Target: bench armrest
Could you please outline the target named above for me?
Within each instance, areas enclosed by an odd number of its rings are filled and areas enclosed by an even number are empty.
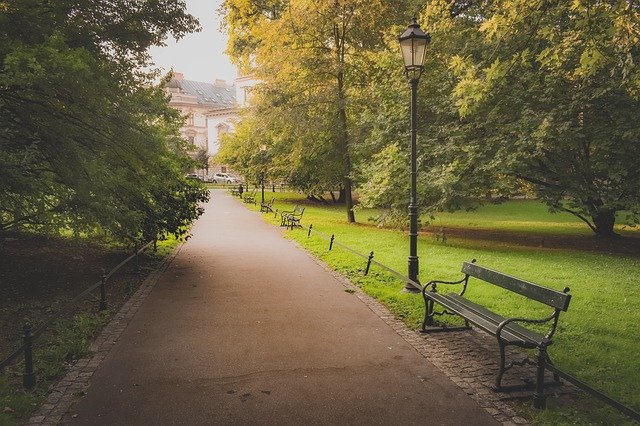
[[[557,326],[558,319],[560,310],[556,309],[553,314],[547,317],[539,319],[533,319],[518,317],[508,318],[502,321],[498,326],[496,332],[496,337],[500,343],[501,338],[501,334],[504,328],[509,324],[513,322],[519,323],[536,324],[543,324],[548,322],[553,321],[551,328],[545,337],[542,343],[546,346],[548,345],[554,333]]]
[[[432,287],[431,288],[430,292],[437,292],[437,284],[454,285],[459,284],[463,284],[463,288],[459,295],[463,295],[466,290],[467,286],[469,275],[465,275],[461,280],[457,281],[451,281],[433,280],[429,282],[422,288],[423,297],[427,298],[426,297],[426,292],[428,287]]]

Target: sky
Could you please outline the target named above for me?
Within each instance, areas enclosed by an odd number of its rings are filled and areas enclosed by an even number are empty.
[[[227,36],[220,31],[220,18],[216,12],[222,0],[186,0],[187,11],[198,19],[202,28],[200,32],[187,35],[178,42],[170,36],[166,41],[167,47],[155,47],[151,49],[150,53],[157,68],[161,68],[166,73],[173,67],[174,71],[183,73],[185,79],[211,83],[218,79],[224,79],[231,85],[236,77],[236,70],[224,52],[226,46]]]

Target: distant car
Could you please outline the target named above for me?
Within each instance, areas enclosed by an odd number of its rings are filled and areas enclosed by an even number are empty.
[[[215,173],[211,178],[211,182],[216,183],[227,183],[229,184],[238,182],[238,180],[235,176],[225,173]]]
[[[228,178],[227,184],[228,183],[238,183],[241,181],[237,177],[231,174],[227,174]]]
[[[202,178],[196,174],[189,174],[185,176],[187,177],[185,178],[189,179],[198,180],[202,180]]]

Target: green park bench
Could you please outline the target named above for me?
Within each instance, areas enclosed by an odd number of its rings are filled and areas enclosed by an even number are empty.
[[[534,400],[534,408],[545,408],[545,399],[543,391],[545,364],[553,365],[546,350],[552,343],[561,311],[567,311],[571,297],[568,293],[570,288],[565,288],[562,292],[532,283],[477,265],[474,260],[470,262],[464,262],[462,267],[463,279],[454,282],[434,280],[424,286],[422,292],[425,303],[425,318],[422,328],[422,332],[440,331],[456,329],[461,327],[433,327],[433,315],[453,314],[462,317],[465,322],[465,328],[469,328],[470,323],[479,329],[497,338],[500,351],[499,371],[496,378],[494,390],[503,391],[527,386],[503,387],[501,382],[505,372],[515,365],[531,364],[537,366]],[[547,317],[541,318],[504,317],[463,297],[471,277],[492,284],[548,306],[554,310]],[[537,349],[536,361],[527,357],[522,360],[516,360],[506,365],[505,347],[512,345],[527,349]],[[442,293],[438,291],[438,284],[448,285],[463,284],[460,293]],[[523,324],[545,324],[550,323],[548,331],[543,335],[524,326]],[[444,308],[442,312],[435,312],[434,307],[436,303]],[[554,374],[555,381],[559,382],[559,376]]]
[[[243,196],[243,202],[246,203],[256,204],[255,195],[256,197],[257,189],[255,189],[249,194],[247,194]]]
[[[270,201],[266,202],[261,202],[261,206],[260,211],[264,213],[274,212],[272,208],[275,198],[272,197]]]
[[[281,211],[281,226],[285,226],[292,229],[295,226],[301,227],[300,221],[305,209],[306,208],[296,205],[295,205],[292,211]]]

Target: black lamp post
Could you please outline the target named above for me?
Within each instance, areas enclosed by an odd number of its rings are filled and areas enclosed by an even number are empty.
[[[261,164],[260,180],[261,184],[261,202],[263,205],[265,201],[264,196],[264,188],[265,170],[265,166],[266,160],[265,159],[267,147],[264,144],[260,146]]]
[[[417,173],[416,160],[417,152],[416,145],[417,123],[417,88],[419,80],[423,71],[427,45],[430,41],[430,36],[421,30],[414,16],[413,21],[399,37],[400,44],[406,75],[411,87],[411,188],[410,203],[408,207],[410,222],[410,253],[408,259],[408,276],[414,283],[419,283],[418,276],[419,267],[417,251],[418,222],[417,187]],[[407,281],[404,287],[406,291],[415,292],[420,290]]]

